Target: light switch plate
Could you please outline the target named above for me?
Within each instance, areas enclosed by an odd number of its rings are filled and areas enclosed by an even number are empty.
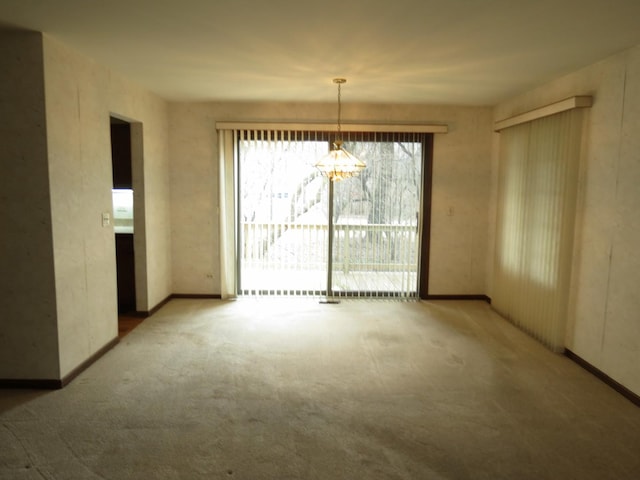
[[[108,227],[110,224],[110,213],[108,212],[103,212],[102,215],[102,226],[104,227]]]

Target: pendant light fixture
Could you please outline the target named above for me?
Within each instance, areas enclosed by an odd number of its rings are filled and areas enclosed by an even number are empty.
[[[337,136],[329,153],[320,160],[315,165],[320,171],[332,181],[337,181],[358,175],[366,166],[365,162],[357,158],[342,147],[343,141],[341,138],[341,85],[347,82],[345,78],[335,78],[332,82],[338,85],[338,111]]]

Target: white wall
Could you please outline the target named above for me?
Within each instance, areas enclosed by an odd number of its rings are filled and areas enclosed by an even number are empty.
[[[432,226],[429,289],[430,294],[485,294],[487,227],[491,172],[491,108],[365,104],[345,103],[343,107],[343,122],[416,123],[445,123],[449,125],[449,134],[435,134],[434,153]],[[172,236],[173,293],[189,294],[220,294],[220,264],[218,250],[218,179],[216,121],[318,121],[335,122],[335,104],[301,103],[213,103],[170,103],[171,208]],[[454,216],[446,215],[451,207]]]
[[[32,32],[0,31],[0,273],[0,379],[40,379],[57,378],[59,374],[58,361],[56,305],[51,237],[51,215],[49,194],[41,35]]]
[[[586,148],[581,167],[574,253],[569,324],[566,342],[568,348],[632,391],[640,393],[640,241],[640,45],[571,74],[501,104],[495,108],[494,119],[498,120],[575,95],[594,95],[594,104],[588,114],[586,133]]]
[[[158,97],[121,78],[108,69],[79,54],[44,34],[44,68],[51,205],[60,362],[60,376],[64,376],[117,336],[117,303],[114,235],[112,226],[102,227],[102,212],[112,213],[112,186],[110,128],[110,113],[142,123],[143,137],[143,165],[136,166],[144,184],[143,195],[144,215],[141,234],[145,240],[142,272],[146,272],[146,288],[136,293],[144,300],[137,308],[149,311],[171,293],[167,110],[166,103]]]

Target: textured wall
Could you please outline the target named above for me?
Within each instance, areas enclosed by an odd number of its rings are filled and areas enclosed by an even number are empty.
[[[209,294],[220,293],[220,272],[218,254],[219,245],[217,208],[218,204],[218,184],[217,139],[212,107],[206,103],[170,104],[170,146],[172,250],[173,293],[198,294]]]
[[[53,251],[51,241],[51,215],[49,195],[41,35],[34,33],[0,31],[0,144],[0,273],[0,378],[45,379],[59,377],[56,325],[56,305],[53,268]]]
[[[450,125],[449,134],[435,136],[434,153],[429,288],[429,294],[487,294],[486,286],[489,204],[491,180],[491,130],[490,109],[474,109],[458,108],[441,114]]]
[[[168,168],[168,153],[166,123],[166,105],[163,101],[45,35],[44,54],[47,130],[51,197],[61,376],[65,375],[117,336],[117,303],[114,234],[112,226],[102,227],[101,214],[112,211],[112,185],[110,131],[109,119],[111,113],[142,123],[143,139],[141,165],[136,165],[138,187],[144,181],[143,197],[137,191],[137,201],[143,201],[143,218],[138,219],[143,244],[136,239],[136,246],[144,248],[136,258],[146,261],[141,270],[147,280],[139,294],[147,303],[138,308],[150,309],[169,295],[171,283]]]
[[[431,251],[430,294],[485,294],[488,211],[491,173],[491,110],[487,108],[366,104],[347,104],[343,105],[343,121],[348,122],[415,123],[448,123],[451,133],[435,135]],[[335,104],[271,103],[173,103],[170,109],[171,195],[173,286],[174,293],[219,294],[220,290],[218,242],[218,179],[216,121],[320,121],[335,122]],[[448,215],[451,208],[454,215]]]
[[[594,103],[587,116],[585,151],[581,166],[576,227],[567,347],[634,392],[640,393],[640,296],[638,292],[640,279],[640,134],[640,45],[545,85],[496,107],[494,116],[497,120],[575,95],[593,95]]]

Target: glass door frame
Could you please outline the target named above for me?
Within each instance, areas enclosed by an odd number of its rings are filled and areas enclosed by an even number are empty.
[[[420,141],[422,146],[419,204],[417,227],[418,234],[415,296],[425,299],[428,295],[428,285],[431,207],[433,156],[433,133],[406,134],[400,133],[348,132],[345,136],[345,143],[352,141],[383,141],[379,138],[384,135],[391,135],[394,142],[409,141]],[[327,179],[328,212],[327,239],[327,277],[326,290],[320,291],[304,291],[305,294],[314,296],[318,294],[331,297],[336,293],[333,289],[333,260],[335,227],[334,208],[334,184]],[[241,173],[240,158],[240,137],[238,137],[235,146],[237,182],[237,212],[236,216],[237,258],[236,264],[237,272],[237,281],[236,286],[238,295],[248,294],[242,287],[242,255],[243,235],[241,217],[242,192],[240,186]],[[326,141],[329,147],[335,138],[335,132],[297,132],[296,141]],[[368,297],[367,292],[345,292],[339,296],[361,296]],[[395,296],[386,292],[380,292],[385,295],[370,295],[390,297]],[[273,294],[273,292],[265,290],[256,293],[263,294]],[[284,293],[288,295],[297,295],[292,290]]]

